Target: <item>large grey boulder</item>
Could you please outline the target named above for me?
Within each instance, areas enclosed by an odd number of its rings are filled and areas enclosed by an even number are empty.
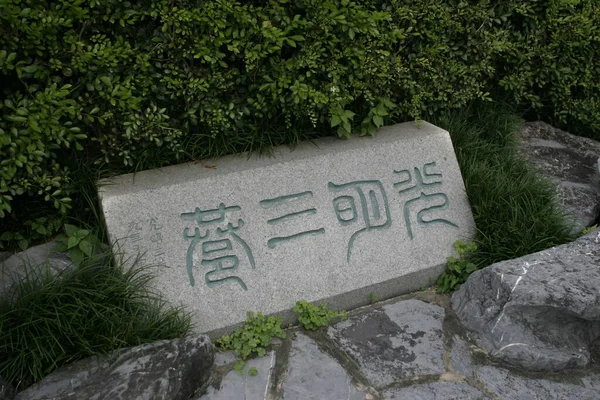
[[[473,273],[457,292],[452,295],[452,306],[462,324],[474,333],[480,345],[494,357],[516,366],[535,371],[558,371],[566,368],[583,367],[590,363],[594,341],[600,337],[600,229],[574,241],[574,242],[515,259],[497,263]]]
[[[518,133],[521,153],[538,169],[541,174],[555,183],[557,198],[572,218],[574,225],[574,231],[579,232],[584,228],[595,224],[599,213],[598,205],[600,204],[600,188],[598,170],[598,157],[600,157],[600,143],[590,139],[570,134],[540,121],[524,124]]]
[[[48,243],[32,247],[22,252],[17,253],[3,260],[0,259],[0,298],[6,298],[11,296],[13,287],[23,279],[43,276],[48,273],[54,276],[74,268],[69,254],[54,251],[56,244],[55,240]]]
[[[214,350],[209,338],[203,335],[187,338],[161,341],[115,351],[104,356],[88,358],[59,369],[31,387],[18,394],[15,400],[40,400],[44,399],[67,400],[101,400],[105,399],[116,400],[179,400],[188,399],[203,387],[210,377],[214,355]]]

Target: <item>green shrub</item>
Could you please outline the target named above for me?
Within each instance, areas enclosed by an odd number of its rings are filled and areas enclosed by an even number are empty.
[[[16,290],[16,301],[0,301],[0,375],[21,390],[36,382],[59,367],[96,354],[103,354],[115,349],[154,341],[182,337],[191,331],[190,316],[180,309],[168,306],[160,297],[147,288],[152,275],[149,270],[139,265],[127,270],[116,264],[98,265],[98,258],[84,258],[76,270],[53,277],[48,273],[39,273],[20,283]],[[108,253],[103,255],[106,260],[110,257]]]
[[[382,124],[414,118],[430,118],[445,109],[462,107],[472,100],[506,95],[556,121],[572,124],[584,131],[598,131],[600,116],[598,103],[600,67],[590,62],[599,56],[600,11],[593,0],[505,0],[492,3],[485,0],[261,0],[246,1],[138,0],[66,0],[61,2],[37,0],[0,0],[0,225],[14,235],[4,238],[9,247],[29,242],[34,231],[23,222],[47,216],[55,226],[64,224],[63,215],[80,213],[78,207],[68,208],[81,195],[73,181],[79,153],[93,161],[108,163],[112,172],[137,170],[247,150],[257,150],[333,133],[347,138],[351,131],[370,135]],[[46,206],[42,216],[34,216],[31,210]]]

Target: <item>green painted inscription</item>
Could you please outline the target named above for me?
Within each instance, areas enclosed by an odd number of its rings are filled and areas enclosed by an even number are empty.
[[[347,250],[347,261],[349,264],[354,244],[359,235],[365,232],[389,228],[392,222],[390,214],[387,196],[382,184],[379,180],[369,180],[367,181],[356,181],[338,185],[331,182],[328,183],[328,187],[331,193],[341,193],[333,199],[333,208],[339,223],[344,226],[354,224],[359,228],[349,238]]]
[[[417,212],[416,219],[418,224],[426,226],[433,223],[444,224],[455,228],[459,228],[455,223],[443,218],[426,218],[426,216],[436,211],[449,209],[450,201],[447,195],[443,192],[439,192],[426,194],[424,190],[439,187],[442,183],[442,174],[431,172],[430,169],[436,167],[436,162],[425,163],[421,169],[414,167],[413,174],[407,169],[398,171],[394,169],[394,173],[399,175],[401,180],[393,185],[399,189],[399,194],[411,194],[413,197],[405,201],[403,208],[403,214],[407,229],[408,234],[411,240],[414,238],[414,234],[410,216],[410,211],[413,204],[419,203],[427,203],[436,202],[437,204],[423,208]]]
[[[292,201],[297,201],[307,199],[312,199],[313,195],[312,191],[306,191],[300,193],[285,195],[274,198],[263,200],[259,202],[262,208],[269,209],[286,204]],[[280,236],[269,239],[267,242],[268,247],[272,249],[281,244],[307,236],[313,236],[326,233],[324,228],[308,230],[284,236]],[[289,221],[309,215],[313,215],[317,213],[316,208],[309,208],[298,211],[295,211],[266,220],[269,225],[276,225],[285,221]]]
[[[252,268],[256,268],[252,252],[247,244],[236,232],[243,227],[244,221],[239,217],[236,224],[230,223],[228,215],[242,209],[238,206],[225,207],[222,202],[217,209],[203,210],[198,208],[193,212],[181,214],[181,219],[185,221],[189,220],[194,221],[197,225],[194,229],[194,233],[190,235],[190,227],[184,227],[183,238],[190,241],[186,257],[188,277],[191,286],[195,286],[194,271],[194,257],[198,244],[200,244],[201,257],[200,266],[207,269],[204,276],[206,285],[211,287],[229,282],[237,283],[243,290],[247,290],[247,286],[239,276],[235,275],[242,259]]]

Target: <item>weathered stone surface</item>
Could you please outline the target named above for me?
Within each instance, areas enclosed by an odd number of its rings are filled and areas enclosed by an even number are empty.
[[[0,400],[13,400],[15,395],[15,390],[13,386],[8,383],[0,376]]]
[[[595,374],[582,378],[583,385],[587,388],[594,390],[600,393],[600,374]]]
[[[11,287],[26,277],[35,277],[44,276],[47,272],[54,276],[74,267],[68,254],[57,252],[53,250],[57,243],[53,241],[48,243],[32,247],[22,252],[15,254],[0,262],[0,297],[7,297],[11,296]]]
[[[528,370],[557,371],[565,368],[586,366],[590,360],[590,346],[600,335],[600,229],[573,242],[516,259],[497,263],[472,274],[467,281],[452,297],[452,306],[464,326],[477,334],[479,344],[490,352],[492,356]]]
[[[600,185],[598,185],[598,158],[600,154],[600,143],[590,139],[573,135],[553,127],[543,122],[525,123],[519,133],[521,151],[542,174],[556,183],[557,196],[559,200],[571,214],[574,220],[576,230],[580,231],[585,227],[593,225],[600,211],[598,207],[600,203]]]
[[[466,342],[456,335],[453,339],[452,350],[451,348],[450,357],[451,365],[454,372],[463,376],[468,377],[472,376],[473,372],[473,360],[472,362],[469,346]]]
[[[388,399],[407,400],[471,400],[490,399],[478,390],[462,382],[434,382],[436,383],[413,385],[405,388],[392,390],[388,394]]]
[[[380,388],[395,382],[421,375],[444,373],[443,353],[444,349],[444,336],[442,328],[445,312],[442,307],[411,299],[384,306],[368,313],[352,317],[329,328],[328,335],[357,362],[363,373],[376,387]]]
[[[101,400],[105,399],[118,400],[151,400],[188,399],[209,380],[214,356],[212,344],[207,336],[200,336],[180,339],[162,341],[130,348],[118,350],[101,357],[95,357],[77,362],[56,371],[45,378],[39,383],[17,394],[16,400],[36,400],[41,399],[68,400]]]
[[[545,379],[538,379],[522,377],[511,373],[506,370],[488,366],[477,369],[476,373],[477,377],[483,382],[487,390],[502,399],[537,400],[541,399],[548,400],[563,400],[567,399],[588,400],[596,400],[600,398],[600,392],[595,390],[572,384],[556,382]]]
[[[283,389],[285,400],[309,400],[316,399],[343,400],[363,400],[367,398],[365,393],[358,390],[352,383],[352,379],[335,359],[319,350],[316,344],[309,338],[299,333],[293,343],[292,352],[289,358],[287,376],[284,382]]]
[[[236,362],[236,358],[235,354],[231,351],[226,351],[228,352],[217,352],[215,355],[215,365],[218,366],[222,366],[235,363]]]
[[[4,252],[0,251],[0,262],[2,262],[9,258],[12,254],[9,252]]]
[[[367,304],[370,292],[383,299],[419,288],[441,272],[456,240],[467,240],[475,228],[459,169],[448,133],[430,124],[407,123],[381,129],[376,138],[354,138],[348,141],[328,138],[297,146],[293,151],[284,146],[274,150],[274,157],[230,156],[200,164],[187,164],[122,176],[101,188],[102,206],[111,240],[119,242],[127,257],[142,251],[149,263],[161,266],[154,284],[169,300],[184,305],[193,312],[197,329],[215,335],[244,320],[248,311],[261,311],[266,314],[290,310],[297,300],[324,301],[334,308],[348,308]]]
[[[238,399],[249,400],[263,400],[267,398],[266,396],[271,384],[273,366],[275,365],[275,352],[271,351],[267,356],[250,360],[245,364],[243,376],[240,372],[233,370],[226,374],[218,385],[218,389],[213,386],[209,386],[207,392],[197,399],[202,400],[234,400]],[[251,368],[256,368],[258,373],[252,376],[247,373]]]

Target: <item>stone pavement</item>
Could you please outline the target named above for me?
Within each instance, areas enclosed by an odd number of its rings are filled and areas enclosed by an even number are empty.
[[[230,353],[218,353],[211,384],[196,400],[238,400],[272,399],[301,400],[416,399],[420,400],[485,399],[600,399],[600,369],[597,365],[592,368],[561,373],[527,373],[499,364],[477,347],[460,325],[450,306],[449,297],[423,291],[355,310],[344,320],[317,332],[290,330],[285,340],[274,342],[271,351],[264,357],[251,360],[246,364],[245,370],[255,367],[258,371],[256,376],[243,375],[232,369],[236,358]]]

